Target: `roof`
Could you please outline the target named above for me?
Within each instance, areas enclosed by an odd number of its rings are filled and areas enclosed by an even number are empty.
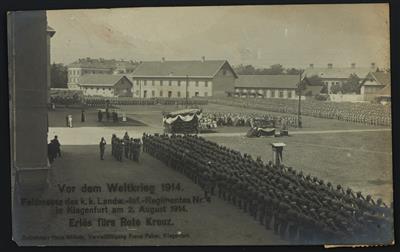
[[[100,68],[113,69],[118,67],[135,68],[136,64],[136,63],[132,61],[116,60],[113,59],[111,60],[99,58],[101,59],[82,58],[84,59],[79,59],[76,61],[68,65],[68,67],[90,68]]]
[[[391,87],[392,86],[388,85],[386,86],[380,90],[378,92],[377,90],[377,95],[380,96],[391,96]]]
[[[235,80],[235,87],[260,88],[297,88],[299,80],[299,75],[238,75],[238,79]]]
[[[232,68],[226,60],[207,60],[203,61],[145,61],[140,64],[134,71],[132,75],[134,77],[184,77],[188,76],[193,77],[203,77],[210,78],[214,77],[223,66],[227,64],[235,76],[238,77]]]
[[[380,85],[384,85],[386,86],[391,84],[391,77],[389,72],[370,72],[370,76],[372,76]]]
[[[79,85],[84,86],[113,86],[119,81],[123,78],[127,79],[130,83],[131,82],[125,75],[107,74],[86,74],[88,75],[84,75],[79,78]]]
[[[182,110],[174,111],[170,112],[165,115],[167,117],[173,117],[179,115],[197,114],[201,113],[201,110],[197,109],[184,109]]]
[[[351,74],[355,74],[360,78],[365,78],[371,70],[375,70],[374,69],[366,67],[354,67],[356,68],[348,67],[335,67],[329,68],[327,67],[321,68],[311,67],[313,68],[308,68],[304,71],[303,75],[304,77],[306,76],[310,77],[315,75],[320,77],[321,78],[326,78],[330,79],[339,78],[343,79],[348,78]]]

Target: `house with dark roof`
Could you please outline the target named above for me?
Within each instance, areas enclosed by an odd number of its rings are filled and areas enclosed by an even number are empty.
[[[239,97],[269,98],[294,99],[298,98],[296,91],[298,88],[299,79],[299,75],[239,75],[235,82],[235,88],[234,93],[228,94],[229,95]]]
[[[370,72],[362,83],[360,90],[361,95],[364,95],[364,100],[373,100],[378,96],[392,97],[390,92],[391,88],[391,77],[389,72]]]
[[[80,77],[78,85],[79,89],[82,90],[84,95],[89,96],[115,97],[132,97],[132,91],[133,85],[130,79],[124,75],[108,74],[88,74]]]
[[[233,90],[235,81],[237,75],[227,60],[206,60],[203,56],[202,60],[197,60],[168,61],[163,58],[161,61],[145,61],[140,63],[134,71],[131,77],[134,87],[134,92],[133,97],[150,98],[152,97],[183,98],[187,96],[192,97],[224,96],[227,90]]]
[[[89,74],[131,74],[137,65],[134,61],[116,60],[112,59],[112,60],[100,58],[98,59],[86,58],[82,58],[68,65],[68,89],[79,89],[78,85],[80,77]]]
[[[360,79],[360,83],[365,79],[369,72],[376,71],[377,67],[376,67],[375,63],[371,63],[370,67],[357,67],[355,63],[353,63],[348,67],[335,67],[330,63],[325,67],[314,67],[314,64],[310,64],[310,66],[305,70],[303,74],[303,78],[315,76],[318,76],[327,87],[328,93],[331,93],[331,87],[334,85],[341,85],[347,81],[351,75],[356,75]]]

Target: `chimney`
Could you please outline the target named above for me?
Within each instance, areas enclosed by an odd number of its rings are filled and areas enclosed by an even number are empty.
[[[309,64],[309,68],[314,68],[314,64]]]
[[[351,63],[351,68],[355,69],[354,68],[356,67],[356,63]]]
[[[205,56],[202,56],[202,62],[205,62]]]
[[[334,66],[333,65],[332,63],[328,63],[327,67],[328,65],[328,69],[330,69]]]
[[[165,62],[165,57],[162,57],[162,62]]]
[[[373,61],[371,64],[371,69],[375,69],[376,67],[376,65]]]

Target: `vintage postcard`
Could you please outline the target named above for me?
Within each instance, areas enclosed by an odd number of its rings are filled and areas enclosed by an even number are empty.
[[[16,11],[8,12],[8,44],[10,108],[13,238],[18,245],[100,245],[104,246],[207,245],[388,245],[394,244],[393,217],[392,147],[389,4],[332,4],[323,5],[225,6]]]

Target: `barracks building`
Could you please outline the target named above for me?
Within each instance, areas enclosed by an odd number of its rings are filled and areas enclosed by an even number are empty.
[[[164,97],[167,98],[185,98],[187,93],[189,98],[194,97],[225,96],[227,90],[233,90],[234,82],[238,77],[227,60],[207,60],[202,56],[202,60],[180,61],[168,61],[163,58],[161,61],[145,61],[138,65],[131,76],[133,84],[133,97],[142,98]]]

